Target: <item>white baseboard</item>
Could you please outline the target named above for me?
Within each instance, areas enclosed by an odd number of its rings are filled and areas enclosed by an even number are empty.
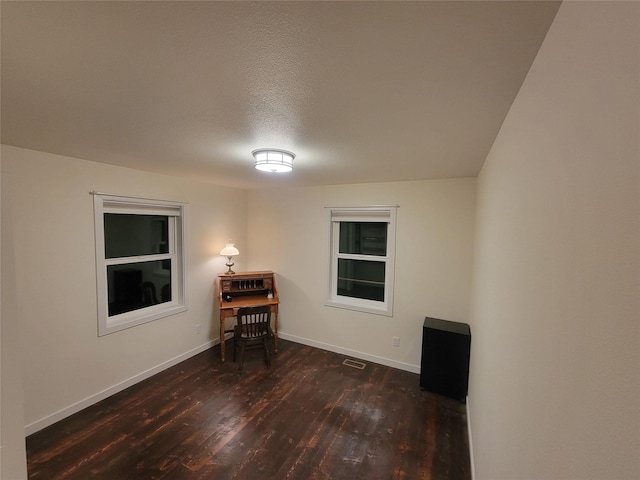
[[[28,436],[53,424],[96,403],[160,372],[208,349],[215,345],[219,344],[219,338],[208,342],[134,376],[86,398],[32,423],[25,426],[25,435]]]
[[[420,373],[420,366],[396,361],[386,358],[373,355],[333,345],[320,342],[306,338],[292,335],[282,332],[278,332],[278,337],[282,339],[287,340],[341,354],[383,365],[414,373]]]
[[[470,412],[469,399],[467,395],[466,404],[466,412],[468,431],[469,453],[470,461],[471,479],[475,480],[476,476],[475,475],[475,469],[474,454],[472,437],[472,433],[470,416]]]

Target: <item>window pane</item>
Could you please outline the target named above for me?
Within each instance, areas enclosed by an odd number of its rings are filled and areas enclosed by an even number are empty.
[[[337,291],[338,295],[377,301],[384,301],[385,278],[385,263],[373,261],[342,259],[338,259],[338,280]]]
[[[386,256],[387,234],[387,228],[388,224],[384,222],[340,222],[340,234],[339,253]]]
[[[109,316],[115,315],[147,307],[153,305],[167,302],[171,300],[171,260],[143,262],[124,265],[117,265],[107,266],[108,292],[109,303],[108,308]]]
[[[168,253],[168,216],[104,213],[104,220],[105,258],[115,258],[163,253]]]

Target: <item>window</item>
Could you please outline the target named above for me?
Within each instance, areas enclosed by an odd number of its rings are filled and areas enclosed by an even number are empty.
[[[381,206],[383,207],[329,208],[331,248],[330,259],[329,298],[326,305],[391,316],[393,304],[393,291],[394,273],[396,206]]]
[[[104,335],[181,312],[186,310],[184,244],[185,205],[180,203],[98,194],[94,193],[95,231],[98,311],[98,335]]]

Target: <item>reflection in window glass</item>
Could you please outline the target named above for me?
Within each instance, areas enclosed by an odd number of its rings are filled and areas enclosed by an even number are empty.
[[[111,316],[170,301],[171,297],[171,260],[163,260],[159,261],[151,261],[120,265],[107,265],[108,297],[108,311]]]
[[[373,255],[382,256],[386,255],[387,239],[387,232],[388,224],[381,222],[340,222],[339,239],[339,253],[352,254]]]
[[[385,279],[385,263],[383,262],[343,259],[338,259],[338,275],[337,294],[344,296],[379,301],[384,301]]]
[[[105,258],[115,258],[155,254],[168,253],[168,217],[160,215],[141,215],[113,213],[104,213],[104,230]]]

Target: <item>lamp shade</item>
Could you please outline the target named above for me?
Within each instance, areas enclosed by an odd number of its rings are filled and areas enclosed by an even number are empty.
[[[238,250],[234,245],[233,243],[227,243],[225,247],[220,251],[220,255],[228,257],[236,256],[240,254]]]
[[[260,149],[252,151],[252,154],[255,159],[255,168],[259,170],[274,173],[282,173],[291,171],[293,168],[293,159],[295,158],[295,154],[284,150],[272,149]]]

